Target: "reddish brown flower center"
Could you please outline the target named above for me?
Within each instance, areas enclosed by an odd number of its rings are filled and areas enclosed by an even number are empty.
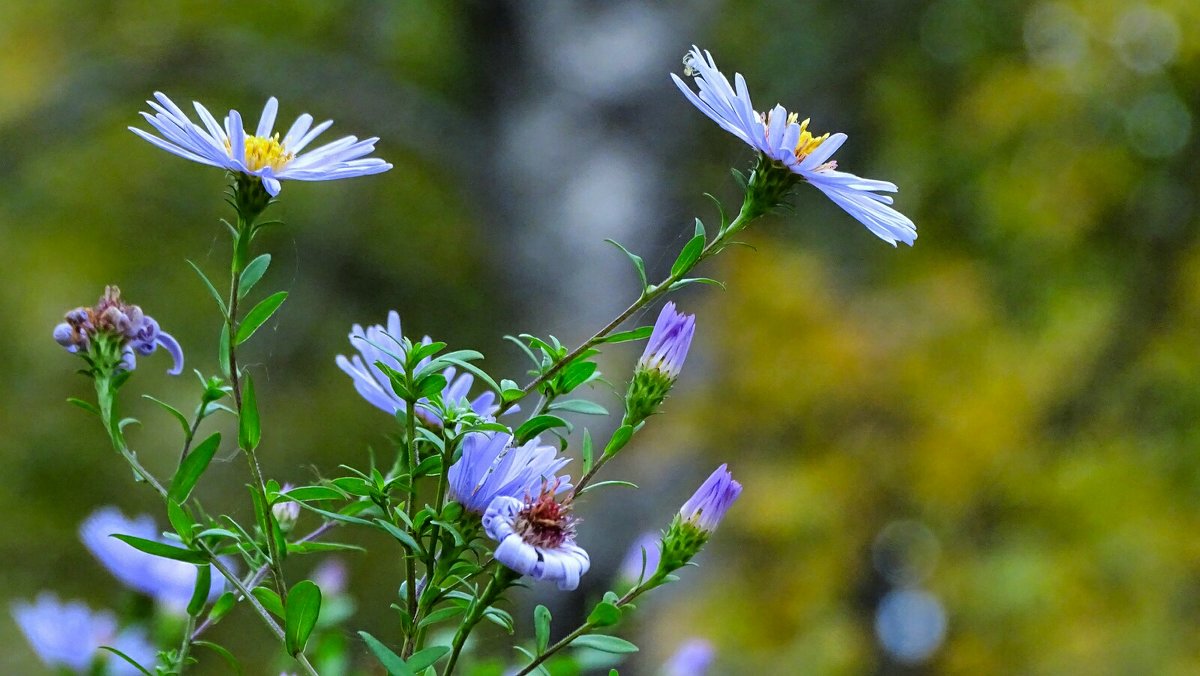
[[[524,541],[531,545],[551,549],[558,547],[575,534],[575,520],[570,513],[570,508],[556,501],[554,497],[555,486],[544,484],[540,494],[535,498],[527,497],[524,506],[515,519],[514,528]]]

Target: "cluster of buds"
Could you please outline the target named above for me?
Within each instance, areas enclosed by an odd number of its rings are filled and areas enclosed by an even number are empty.
[[[680,373],[694,335],[695,327],[695,316],[676,312],[674,302],[668,302],[664,306],[656,322],[644,352],[637,364],[626,398],[625,424],[635,426],[656,412],[666,397]]]
[[[119,287],[107,286],[103,295],[94,307],[79,307],[67,313],[64,321],[56,326],[53,332],[55,341],[72,353],[81,353],[89,358],[95,369],[106,370],[121,369],[131,372],[136,366],[136,355],[148,356],[160,345],[172,356],[174,363],[169,373],[174,376],[182,372],[183,356],[179,343],[169,334],[160,329],[158,323],[138,306],[121,301]]]
[[[685,565],[701,550],[728,510],[739,496],[742,490],[741,484],[734,480],[726,465],[722,464],[706,480],[682,507],[670,525],[662,542],[662,552],[659,570],[669,572]]]

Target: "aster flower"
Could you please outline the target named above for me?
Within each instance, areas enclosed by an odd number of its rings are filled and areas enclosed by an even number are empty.
[[[459,460],[452,465],[448,472],[450,495],[467,510],[479,514],[484,514],[496,497],[522,498],[539,490],[543,484],[553,484],[558,492],[570,489],[569,477],[556,477],[556,473],[568,463],[568,458],[557,457],[557,450],[552,446],[541,445],[540,438],[535,438],[520,446],[512,446],[513,435],[493,432],[477,432],[466,435]]]
[[[762,159],[759,165],[769,172],[772,166],[787,170],[794,180],[803,180],[813,185],[877,236],[894,246],[901,241],[911,246],[917,236],[915,226],[910,219],[891,208],[892,198],[877,192],[897,192],[897,186],[890,182],[863,178],[836,170],[837,163],[830,159],[848,137],[842,133],[814,136],[807,128],[809,120],[799,121],[798,116],[777,105],[767,113],[756,112],[743,77],[735,72],[735,88],[717,68],[711,54],[694,47],[684,58],[685,75],[694,77],[699,93],[695,92],[673,73],[672,79],[692,104],[721,127],[758,151]],[[791,182],[785,180],[779,186],[781,191],[772,191],[772,198],[787,191]]]
[[[580,577],[590,568],[590,558],[586,551],[575,544],[575,525],[568,507],[554,500],[554,486],[547,484],[536,498],[517,499],[513,497],[501,496],[494,499],[483,517],[483,526],[489,537],[498,542],[494,555],[495,559],[514,571],[540,580],[556,582],[560,591],[577,589]]]
[[[698,638],[693,638],[684,642],[677,650],[664,664],[660,672],[661,676],[704,676],[709,670],[715,657],[715,649],[709,641]]]
[[[661,533],[655,532],[647,532],[640,535],[627,552],[620,566],[618,574],[619,579],[631,583],[636,583],[654,574],[658,567],[661,557]]]
[[[280,499],[271,506],[272,515],[278,524],[282,532],[287,533],[291,531],[299,518],[301,509],[299,503],[284,499]],[[289,483],[285,483],[280,490],[281,493],[286,493],[294,487]]]
[[[643,354],[639,360],[626,397],[626,409],[625,424],[636,425],[654,413],[662,403],[681,371],[695,331],[695,316],[676,312],[674,302],[667,302],[661,310]]]
[[[669,527],[663,541],[662,562],[659,567],[668,572],[686,564],[704,545],[742,490],[741,484],[733,479],[725,464],[721,464],[703,483],[682,507]]]
[[[81,602],[60,602],[53,593],[44,592],[39,595],[34,603],[16,602],[11,607],[12,614],[19,628],[41,661],[50,668],[65,668],[77,673],[84,673],[97,658],[100,646],[110,643],[117,633],[117,622],[112,613],[107,611],[94,612]]]
[[[146,102],[156,113],[140,113],[161,137],[134,127],[128,129],[155,146],[186,159],[260,179],[263,187],[271,196],[277,196],[281,189],[280,180],[324,181],[382,173],[393,166],[379,158],[363,157],[373,151],[378,138],[374,137],[363,140],[348,136],[305,153],[301,152],[333,123],[329,120],[313,126],[313,117],[306,113],[299,116],[281,140],[274,128],[279,101],[274,97],[267,99],[254,135],[247,135],[239,112],[231,109],[221,125],[204,106],[197,102],[192,103],[204,127],[193,123],[186,113],[161,92],[154,92],[155,101]]]
[[[390,351],[400,351],[401,326],[399,314],[390,310],[386,326],[374,325],[365,329],[357,324],[353,325],[349,337],[351,343],[360,353],[349,358],[343,355],[336,356],[336,364],[352,379],[359,394],[371,404],[392,415],[406,409],[406,404],[393,390],[390,378],[376,363],[381,362],[398,371],[403,371],[402,355]],[[470,401],[467,397],[474,380],[473,374],[465,373],[456,376],[456,368],[450,367],[442,372],[448,383],[442,392],[442,402],[447,409],[468,407],[480,417],[492,418],[499,409],[493,392],[488,391]],[[443,425],[441,418],[432,408],[425,398],[416,404],[416,416],[430,427],[439,428]],[[432,340],[426,335],[421,344],[429,344]],[[427,358],[420,362],[418,368],[429,362]]]
[[[128,587],[152,597],[170,609],[182,612],[190,601],[198,572],[195,565],[145,553],[110,535],[117,534],[129,535],[144,539],[173,544],[161,535],[152,518],[144,514],[130,520],[116,507],[103,507],[93,512],[82,524],[79,531],[81,540],[96,558],[119,580]],[[213,577],[208,599],[213,600],[224,591],[224,579],[218,575]]]
[[[122,302],[118,286],[110,285],[94,307],[80,307],[67,313],[64,322],[57,325],[53,332],[54,339],[69,352],[90,354],[104,364],[115,361],[117,368],[132,371],[136,366],[136,355],[148,356],[161,346],[171,355],[174,363],[168,374],[177,375],[182,372],[183,356],[179,343],[168,333],[160,329],[158,323],[138,306]],[[112,350],[117,354],[98,354]]]

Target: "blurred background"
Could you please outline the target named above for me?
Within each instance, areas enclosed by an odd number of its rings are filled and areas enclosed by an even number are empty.
[[[91,390],[49,334],[66,310],[90,303],[112,282],[183,342],[188,368],[214,373],[218,316],[185,258],[219,277],[227,261],[221,172],[169,156],[127,132],[153,90],[255,120],[266,96],[279,97],[281,127],[303,112],[336,120],[327,137],[380,135],[377,154],[396,166],[383,176],[320,184],[286,183],[276,215],[287,222],[263,240],[276,259],[262,287],[292,292],[279,317],[247,350],[267,426],[262,457],[267,475],[296,483],[387,452],[394,421],[361,400],[334,362],[353,323],[382,323],[389,308],[401,311],[407,332],[482,350],[493,375],[524,381],[525,363],[503,334],[550,333],[573,345],[622,309],[633,295],[633,271],[604,238],[619,239],[663,274],[699,217],[716,225],[710,191],[736,210],[738,194],[728,168],[748,168],[753,153],[690,106],[667,78],[692,43],[711,50],[725,74],[744,73],[760,110],[779,101],[822,131],[847,132],[839,168],[901,185],[896,206],[919,225],[917,246],[892,250],[811,188],[798,193],[795,212],[765,218],[703,272],[729,284],[680,294],[678,304],[698,316],[698,341],[669,404],[606,477],[637,480],[643,490],[599,492],[581,511],[580,539],[594,563],[575,597],[541,587],[517,599],[518,636],[529,638],[532,602],[550,604],[561,633],[612,583],[627,548],[642,532],[660,529],[715,465],[726,461],[746,489],[694,570],[644,602],[624,633],[643,648],[621,673],[650,674],[686,639],[703,637],[717,648],[716,673],[1196,673],[1200,668],[1200,410],[1200,245],[1196,114],[1200,109],[1200,5],[1189,0],[1068,2],[753,0],[733,2],[413,2],[174,3],[53,1],[0,4],[0,268],[3,311],[22,320],[2,366],[0,574],[8,604],[46,590],[132,615],[144,610],[79,543],[77,525],[102,504],[165,519],[151,493],[136,488],[94,419],[63,401]],[[359,615],[340,632],[359,666],[371,663],[354,629],[394,637],[398,550],[378,538],[346,532],[372,554],[343,556]],[[178,426],[139,394],[146,391],[190,411],[198,394],[193,376],[166,377],[166,357],[144,358],[125,394],[125,411],[144,420],[130,441],[153,471],[173,468]],[[248,673],[279,673],[260,624],[241,608],[209,635],[244,658]],[[206,505],[250,520],[243,461],[225,456],[198,489]],[[0,615],[0,672],[33,675],[42,669],[7,612]],[[621,390],[640,347],[609,349],[601,368]],[[201,653],[200,674],[228,673],[214,653]],[[508,639],[492,626],[481,635],[499,651]],[[618,395],[599,387],[593,398],[613,408]],[[319,559],[288,562],[299,576]]]

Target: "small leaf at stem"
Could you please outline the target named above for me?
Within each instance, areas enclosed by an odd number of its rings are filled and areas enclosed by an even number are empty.
[[[256,449],[261,439],[260,421],[253,381],[248,374],[245,378],[245,384],[243,390],[241,416],[239,420],[239,443],[244,451],[252,451]]]
[[[168,495],[170,499],[180,504],[184,503],[188,498],[195,485],[206,470],[219,447],[221,438],[220,433],[214,433],[193,449],[180,465],[171,482]]]
[[[626,445],[632,437],[635,429],[629,425],[621,425],[613,434],[605,448],[603,455],[608,456],[614,455]]]
[[[213,298],[217,303],[223,317],[228,317],[228,311],[225,303],[220,294],[212,283],[201,269],[191,260],[187,260],[188,265],[196,272],[201,279]]]
[[[619,343],[628,342],[646,339],[652,334],[653,326],[643,326],[636,329],[611,334],[600,341],[602,343]]]
[[[258,600],[265,609],[281,619],[285,618],[285,613],[283,605],[277,593],[267,587],[259,586],[251,590],[252,595]]]
[[[264,253],[251,261],[242,272],[237,291],[239,300],[244,298],[265,273],[270,265],[272,259],[270,254]]]
[[[683,274],[692,268],[699,259],[705,245],[705,236],[702,234],[697,234],[684,246],[676,260],[671,267],[671,276],[676,277]]]
[[[227,591],[220,596],[214,604],[209,613],[208,620],[210,623],[214,624],[221,620],[236,604],[237,600],[237,596],[232,592]]]
[[[200,640],[195,640],[192,645],[205,647],[215,652],[222,657],[238,676],[240,676],[244,673],[240,664],[231,652],[222,646],[208,641]]]
[[[285,612],[285,641],[288,652],[293,655],[297,655],[303,651],[312,632],[316,625],[321,605],[321,593],[319,587],[311,580],[300,580],[289,590]]]
[[[211,589],[211,566],[207,564],[197,566],[197,574],[192,596],[187,607],[188,615],[195,617],[199,615],[203,610]]]
[[[637,273],[643,290],[647,287],[648,281],[646,273],[644,260],[613,239],[606,239],[605,241],[612,244],[622,251],[630,260],[633,264]]]
[[[181,424],[185,436],[190,435],[190,425],[187,419],[179,410],[168,404],[150,395],[142,394],[143,398],[150,400],[161,407]]]
[[[536,648],[537,654],[540,655],[544,653],[549,645],[550,627],[552,617],[548,608],[543,605],[539,605],[535,608],[534,615],[534,621]]]
[[[141,551],[155,556],[196,564],[208,563],[207,557],[204,553],[181,548],[155,541],[122,534],[113,534],[110,536],[118,539]]]
[[[418,673],[433,665],[444,655],[449,652],[450,646],[433,646],[417,652],[410,656],[406,666],[414,673]]]
[[[100,646],[99,649],[107,651],[121,658],[134,667],[140,672],[146,676],[153,676],[153,674],[129,656],[114,647],[108,646]]]
[[[218,348],[218,363],[222,373],[227,378],[231,377],[230,370],[230,341],[229,324],[227,322],[222,324],[221,335],[220,333]]]
[[[239,324],[236,336],[236,344],[240,345],[250,338],[262,324],[265,324],[288,297],[288,292],[280,291],[262,300],[249,311]]]
[[[621,618],[621,612],[620,608],[613,604],[608,602],[600,602],[589,615],[587,622],[592,625],[598,627],[605,627],[617,624]]]
[[[413,676],[413,672],[398,655],[377,639],[366,631],[359,631],[358,633],[376,658],[387,671],[389,676]]]
[[[169,498],[166,502],[168,519],[176,533],[179,534],[184,543],[190,545],[192,541],[192,529],[195,524],[185,509],[176,501]]]
[[[571,647],[585,647],[604,652],[619,654],[633,653],[639,650],[637,646],[629,641],[612,636],[593,634],[581,636],[571,642]]]
[[[594,456],[593,444],[589,430],[585,428],[581,445],[582,461],[583,465],[582,470],[584,474],[590,472],[593,464]]]
[[[580,399],[556,401],[547,408],[551,411],[556,411],[560,410],[588,415],[608,415],[608,411],[603,406],[591,401]]]
[[[78,398],[70,397],[66,401],[84,410],[94,414],[100,416],[100,410],[94,405]]]
[[[554,428],[563,427],[569,430],[571,426],[567,421],[557,416],[549,415],[540,415],[529,419],[519,427],[514,433],[518,444],[522,444],[545,430]]]

